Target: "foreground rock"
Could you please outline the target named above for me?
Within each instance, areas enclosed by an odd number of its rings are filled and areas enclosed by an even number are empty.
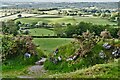
[[[34,63],[37,65],[43,65],[46,60],[46,58],[42,58],[42,59]]]

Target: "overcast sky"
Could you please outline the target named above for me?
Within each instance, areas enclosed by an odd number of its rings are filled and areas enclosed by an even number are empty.
[[[1,1],[2,1],[6,2],[4,1],[9,2],[7,1],[12,2],[34,2],[32,1],[37,2],[39,2],[37,1],[42,2],[116,2],[120,1],[120,0],[0,0]]]

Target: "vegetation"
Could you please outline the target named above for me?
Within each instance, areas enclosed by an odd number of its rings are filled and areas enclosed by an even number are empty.
[[[18,34],[17,31],[19,28],[20,27],[15,26],[14,21],[12,20],[10,20],[6,22],[2,22],[2,30],[3,34],[13,34],[14,36]]]
[[[69,17],[57,18],[24,18],[18,19],[15,21],[20,21],[24,23],[33,23],[41,21],[51,23],[71,23],[75,24],[76,22],[80,22],[84,21],[85,22],[89,22],[100,25],[102,24],[103,25],[109,24],[110,25],[115,25],[118,23],[108,21],[108,20],[95,17],[91,18],[93,17],[75,17],[67,16]]]
[[[44,65],[45,69],[49,70],[53,72],[62,72],[62,73],[74,71],[81,69],[87,68],[96,64],[103,64],[108,63],[108,62],[113,60],[113,56],[110,54],[113,52],[110,52],[114,49],[110,50],[108,50],[104,49],[102,45],[104,44],[104,42],[100,42],[91,49],[90,52],[87,53],[82,57],[79,56],[76,60],[67,61],[67,59],[74,55],[76,55],[76,51],[79,49],[80,45],[81,44],[75,43],[74,42],[60,47],[57,49],[59,49],[59,53],[58,51],[57,55],[51,54],[48,59],[45,63]],[[52,57],[57,59],[60,55],[62,59],[62,61],[58,61],[57,64],[54,63],[50,61],[51,56]],[[100,58],[99,54],[101,50],[103,50],[107,57],[102,59],[103,58]],[[116,46],[118,44],[119,46],[118,42],[116,42]]]
[[[41,49],[36,47],[32,42],[32,38],[28,36],[24,37],[26,36],[18,36],[14,37],[8,36],[3,36],[2,41],[2,64],[3,76],[6,77],[11,77],[12,74],[10,73],[10,75],[6,75],[9,74],[9,72],[6,71],[10,71],[14,73],[15,73],[13,76],[15,76],[16,73],[18,74],[19,76],[21,72],[22,73],[24,72],[20,71],[25,69],[23,68],[27,69],[26,68],[34,64],[34,62],[40,59],[40,58],[45,56],[42,50]],[[27,52],[31,54],[31,57],[29,58],[28,59],[25,55],[26,52],[27,54]],[[14,72],[15,70],[16,72]]]
[[[118,79],[119,72],[118,63],[119,62],[111,62],[113,63],[103,64],[97,64],[91,67],[79,70],[77,70],[73,72],[68,73],[56,74],[50,75],[46,77],[49,78],[117,78]],[[117,61],[119,60],[118,58]]]
[[[56,48],[60,46],[71,42],[72,40],[73,39],[61,38],[34,38],[33,40],[35,44],[39,46],[46,54],[47,52],[47,55],[52,54],[50,53],[54,53],[53,52]]]
[[[100,34],[103,30],[108,29],[110,32],[112,36],[112,37],[117,38],[118,38],[117,34],[118,30],[118,28],[113,28],[108,25],[103,25],[105,26],[101,25],[95,25],[91,23],[80,22],[79,24],[75,25],[70,25],[63,27],[59,28],[61,27],[55,27],[59,30],[56,30],[56,33],[60,34],[60,36],[71,37],[72,37],[73,33],[74,34],[80,35],[87,30],[91,31],[89,32],[93,32],[96,34],[94,35],[100,36]]]
[[[35,28],[33,29],[29,29],[30,33],[30,35],[35,36],[54,36],[55,35],[54,31],[48,29],[42,28]]]
[[[109,6],[117,3],[81,3],[62,3],[62,7],[60,3],[43,3],[39,5],[35,3],[30,4],[22,4],[22,6],[25,5],[26,8],[20,8],[21,6],[17,3],[13,3],[17,8],[12,7],[12,9],[4,7],[0,9],[0,20],[3,22],[0,22],[0,49],[1,53],[0,54],[0,58],[2,58],[0,66],[0,71],[2,68],[2,78],[10,78],[23,77],[27,78],[31,77],[36,78],[119,78],[119,68],[118,63],[120,56],[120,33],[119,24],[116,23],[119,21],[119,15],[116,7],[111,7]],[[43,6],[44,4],[44,8],[35,8],[33,7]],[[91,4],[93,6],[87,6]],[[51,9],[53,6],[57,6]],[[14,20],[7,20],[12,19]],[[74,5],[74,7],[71,6]],[[68,6],[63,6],[66,5]]]

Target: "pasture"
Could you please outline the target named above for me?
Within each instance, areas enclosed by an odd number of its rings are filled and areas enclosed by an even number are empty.
[[[107,19],[103,19],[98,17],[85,17],[73,16],[75,17],[69,16],[65,16],[61,17],[60,15],[60,17],[56,16],[56,15],[52,17],[51,15],[50,17],[45,15],[45,18],[44,16],[40,17],[41,16],[37,17],[39,16],[28,18],[24,18],[18,19],[15,21],[20,21],[24,23],[30,23],[42,21],[44,22],[53,23],[53,24],[56,23],[70,23],[75,24],[75,23],[84,21],[85,22],[90,22],[94,24],[103,25],[109,24],[110,25],[115,25],[118,23],[108,21]]]
[[[45,36],[49,36],[47,35],[54,36],[55,35],[54,31],[43,28],[36,28],[32,29],[29,29],[30,33],[30,35],[35,36],[43,36],[41,35]]]
[[[71,38],[34,38],[34,40],[33,40],[36,45],[40,45],[38,46],[46,53],[53,53],[54,50],[58,47],[62,45],[64,45],[71,42],[73,39]]]

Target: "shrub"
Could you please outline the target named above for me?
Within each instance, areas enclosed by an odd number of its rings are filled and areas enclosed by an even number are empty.
[[[32,41],[32,37],[28,36],[19,36],[13,37],[7,36],[3,36],[2,41],[2,58],[5,60],[13,58],[19,56],[24,56],[24,55],[26,52],[32,54],[30,55],[35,56],[33,58],[37,59],[36,54],[37,56],[37,52],[39,57],[41,56],[41,57],[45,54],[38,48],[36,48],[36,46]]]

